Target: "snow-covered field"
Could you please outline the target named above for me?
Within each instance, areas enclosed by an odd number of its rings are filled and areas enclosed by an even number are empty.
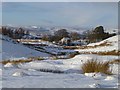
[[[2,65],[0,64],[1,67],[0,72],[0,77],[2,77],[2,79],[0,79],[0,84],[2,80],[2,87],[5,88],[118,88],[119,84],[120,85],[118,82],[118,74],[119,76],[118,69],[118,64],[111,64],[110,66],[110,70],[112,70],[113,75],[107,75],[100,73],[87,73],[83,74],[81,66],[88,60],[92,60],[92,59],[100,61],[109,61],[113,60],[118,59],[118,56],[109,56],[90,54],[79,54],[81,55],[77,55],[74,57],[69,59],[65,59],[51,60],[51,59],[40,61],[33,61],[26,63],[22,63],[15,65],[8,63],[4,65]],[[1,51],[1,53],[3,52],[3,55],[4,59],[15,58],[27,57],[36,56],[44,56],[48,57],[49,55],[45,53],[39,52],[31,49],[19,44],[14,44],[11,42],[0,39],[1,40],[3,41],[2,45],[3,51]],[[88,49],[83,49],[84,52],[85,51],[101,51],[103,47],[104,51],[114,50],[118,50],[118,48],[117,43],[118,45],[117,37],[119,36],[115,36],[110,38],[109,38],[105,41],[109,42],[111,42],[111,46],[98,47],[101,49],[96,48]],[[98,43],[94,44],[90,44],[93,45],[98,45]],[[81,52],[82,50],[76,50]],[[104,42],[104,41],[100,42],[100,43]]]
[[[118,86],[118,76],[117,71],[118,73],[118,67],[117,65],[111,66],[112,71],[115,75],[110,76],[99,73],[87,73],[83,74],[81,68],[82,64],[88,60],[91,59],[95,59],[95,58],[99,60],[106,60],[104,61],[116,59],[118,58],[115,56],[111,56],[108,58],[107,56],[85,55],[78,55],[74,57],[75,58],[64,60],[53,60],[35,61],[31,62],[17,65],[17,66],[9,64],[3,66],[3,81],[2,83],[3,87],[10,88],[117,88]],[[46,70],[61,71],[64,73],[59,73],[43,72],[39,71],[42,70]]]
[[[44,53],[34,50],[22,45],[17,43],[13,43],[13,41],[8,37],[0,35],[0,41],[1,45],[0,46],[0,55],[2,56],[2,60],[6,60],[11,59],[11,60],[17,58],[15,59],[19,58],[17,59],[21,58],[24,58],[36,56],[47,57],[51,56],[48,54]]]

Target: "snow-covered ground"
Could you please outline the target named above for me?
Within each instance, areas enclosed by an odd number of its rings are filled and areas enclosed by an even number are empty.
[[[105,61],[117,59],[119,57],[115,56],[108,56],[90,55],[78,55],[73,58],[64,60],[51,60],[37,61],[33,61],[28,63],[20,64],[16,66],[10,64],[6,65],[3,66],[3,81],[2,83],[3,87],[10,88],[117,88],[118,86],[118,76],[117,71],[118,73],[118,67],[117,65],[111,66],[112,71],[115,75],[110,76],[99,73],[87,73],[83,74],[81,68],[82,64],[88,60],[93,59],[97,59],[101,61]],[[58,71],[62,71],[62,73],[59,73],[41,72],[41,70],[49,70]]]
[[[18,65],[19,68],[28,69],[33,69],[38,70],[43,69],[50,70],[48,69],[53,70],[55,70],[62,71],[66,73],[71,72],[82,73],[81,71],[81,67],[83,64],[84,63],[88,60],[93,60],[91,59],[95,60],[104,61],[102,62],[118,59],[118,57],[116,56],[108,56],[110,57],[106,56],[92,55],[85,54],[87,55],[82,54],[80,55],[78,55],[73,58],[69,59],[61,60],[63,59],[55,60],[45,60],[38,62],[39,61],[29,62],[31,63],[22,64]]]
[[[120,37],[120,35],[116,35],[116,36],[111,37],[100,42],[94,43],[92,43],[86,46],[93,46],[97,45],[97,47],[93,48],[83,49],[78,49],[75,51],[84,52],[106,52],[115,50],[118,51],[119,49],[118,45],[120,44],[120,40],[117,38]],[[98,45],[103,44],[104,43],[111,44],[108,46],[98,46]]]
[[[20,58],[24,58],[36,56],[47,57],[51,56],[50,55],[45,53],[40,52],[29,48],[23,45],[16,43],[13,42],[12,39],[9,38],[5,36],[1,35],[0,36],[0,44],[1,42],[0,49],[0,55],[2,56],[2,60],[11,59]]]
[[[42,44],[49,46],[51,46],[58,47],[58,46],[48,41],[38,40],[35,41],[37,42],[30,42],[26,41],[22,40],[24,41],[21,40],[21,43],[26,44],[32,44],[30,45],[39,44],[37,45]],[[33,41],[34,41],[34,40],[33,39]]]
[[[34,61],[27,63],[23,63],[16,65],[10,64],[12,63],[8,63],[5,65],[1,65],[0,63],[0,66],[4,66],[0,68],[0,77],[2,77],[2,79],[0,79],[0,84],[2,80],[2,87],[5,88],[118,88],[118,87],[120,84],[118,82],[118,64],[111,64],[110,66],[110,70],[112,70],[113,75],[107,75],[100,73],[87,73],[83,74],[81,66],[88,60],[92,60],[92,59],[100,61],[109,61],[114,60],[120,58],[117,56],[108,56],[89,54],[79,54],[81,55],[77,55],[74,57],[69,59],[65,59],[51,60],[51,59],[40,61]],[[5,57],[10,58],[12,57],[10,56],[15,56],[12,58],[17,58],[26,57],[30,55],[37,56],[41,55],[44,56],[48,57],[49,55],[44,53],[38,52],[36,51],[19,44],[15,44],[12,42],[7,41],[3,40],[0,39],[3,43],[1,44],[3,44],[1,48],[3,48],[3,57],[5,54]],[[108,38],[107,40],[100,42],[101,43],[106,41],[111,43],[112,46],[106,46],[101,47],[97,48],[93,48],[90,50],[95,51],[101,51],[101,48],[105,49],[103,50],[105,51],[114,50],[118,50],[118,45],[117,47],[118,41],[117,36],[113,36],[115,37]],[[91,51],[88,49],[82,49],[85,51]],[[98,46],[98,43],[94,44],[90,44],[93,46],[97,44]],[[81,53],[81,49],[76,51],[80,51]],[[106,49],[109,47],[111,49]],[[8,55],[9,57],[6,56]]]

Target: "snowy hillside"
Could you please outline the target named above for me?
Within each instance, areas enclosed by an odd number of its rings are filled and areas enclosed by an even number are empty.
[[[107,39],[100,42],[94,43],[92,43],[88,45],[87,44],[88,48],[86,49],[79,49],[76,51],[83,52],[106,52],[116,50],[117,52],[119,48],[118,47],[119,42],[120,43],[118,39],[118,38],[120,35],[116,35],[116,36],[111,37]]]
[[[0,39],[1,44],[2,42],[1,46],[1,50],[0,53],[2,56],[2,60],[8,59],[19,58],[25,58],[29,57],[38,56],[44,57],[51,56],[45,53],[39,52],[35,50],[31,49],[20,44],[16,43],[13,42],[12,39],[8,38],[9,37],[3,36],[1,34]]]

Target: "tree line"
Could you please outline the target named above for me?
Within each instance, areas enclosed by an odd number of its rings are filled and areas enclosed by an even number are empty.
[[[69,32],[65,29],[61,29],[57,31],[54,32],[54,35],[45,35],[41,38],[44,40],[52,42],[53,41],[57,42],[63,38],[65,37],[72,38],[70,39],[74,41],[75,40],[85,39],[88,40],[89,43],[93,42],[97,42],[108,38],[117,34],[114,34],[116,33],[110,34],[107,32],[106,33],[103,27],[104,26],[99,26],[94,29],[89,31],[86,32],[88,33],[84,33],[80,34],[76,32]]]
[[[44,40],[52,42],[55,41],[55,42],[59,42],[61,39],[66,37],[71,39],[72,41],[77,40],[84,39],[88,40],[89,43],[93,42],[97,42],[108,38],[112,36],[117,35],[115,33],[111,34],[107,32],[106,33],[103,26],[99,26],[94,29],[89,31],[86,32],[88,33],[82,33],[82,34],[75,32],[67,32],[70,30],[65,29],[61,29],[57,31],[55,31],[53,35],[43,35],[42,38]],[[14,39],[21,39],[24,35],[28,34],[26,35],[29,35],[29,31],[24,29],[20,27],[21,28],[13,28],[15,29],[3,26],[1,30],[0,28],[0,33],[3,33],[1,34],[6,35]]]
[[[75,32],[69,32],[65,29],[61,29],[59,30],[54,32],[54,35],[45,35],[41,38],[44,40],[48,41],[53,42],[53,41],[58,42],[63,38],[71,38],[73,40],[79,40],[81,35],[79,33]]]
[[[103,26],[99,26],[97,27],[86,34],[86,38],[90,41],[88,42],[98,42],[102,40],[106,39],[112,36],[117,35],[115,33],[111,34],[107,32],[106,33],[103,27]]]
[[[4,27],[4,25],[0,31],[0,33],[3,33],[1,34],[6,35],[14,39],[21,39],[25,34],[29,34],[30,33],[22,28],[12,29],[14,28]]]

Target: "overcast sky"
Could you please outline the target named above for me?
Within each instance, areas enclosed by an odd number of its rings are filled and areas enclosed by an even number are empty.
[[[4,2],[2,5],[2,13],[3,25],[9,24],[16,25],[30,25],[55,26],[70,26],[89,27],[95,27],[99,25],[102,25],[109,28],[117,28],[118,18],[118,9],[117,2],[98,3],[94,2],[83,2],[85,3],[79,2],[74,3],[72,2],[43,2],[35,2],[37,3],[29,2],[16,2],[12,3]]]

